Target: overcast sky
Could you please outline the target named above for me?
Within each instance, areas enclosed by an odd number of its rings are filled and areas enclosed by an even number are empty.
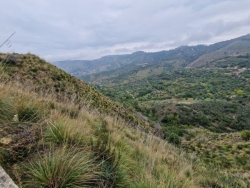
[[[182,45],[209,44],[238,37],[250,33],[250,0],[0,0],[0,45],[15,31],[17,31],[10,41],[0,48],[0,52],[32,53],[36,54],[49,61],[54,61],[70,59],[95,59],[105,55],[131,53],[137,51],[142,51],[151,52],[172,49]]]

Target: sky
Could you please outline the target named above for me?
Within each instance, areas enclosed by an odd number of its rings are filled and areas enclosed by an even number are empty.
[[[172,49],[184,45],[211,44],[245,35],[250,33],[250,0],[138,0],[0,0],[0,21],[1,25],[0,34],[0,46],[12,33],[16,33],[0,48],[0,52],[31,53],[35,54],[46,60],[51,62],[63,60],[85,60],[96,59],[106,55],[125,54],[129,54],[138,51],[152,52]]]

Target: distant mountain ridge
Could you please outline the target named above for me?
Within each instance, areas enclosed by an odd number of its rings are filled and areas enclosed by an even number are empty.
[[[135,52],[131,54],[119,55],[113,55],[105,56],[101,58],[93,60],[74,60],[58,61],[53,63],[53,64],[71,74],[80,78],[87,79],[88,81],[88,75],[101,74],[110,71],[114,72],[115,70],[124,69],[133,69],[138,68],[138,66],[144,67],[147,66],[160,67],[168,69],[181,68],[191,68],[203,65],[212,61],[225,57],[250,53],[250,34],[237,38],[209,45],[183,46],[170,50],[166,51],[152,52],[145,52],[141,51]]]

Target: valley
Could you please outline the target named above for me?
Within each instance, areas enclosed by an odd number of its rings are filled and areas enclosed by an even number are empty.
[[[250,62],[249,34],[242,37],[228,41],[222,42],[208,46],[182,47],[170,51],[155,53],[140,53],[140,55],[144,54],[143,61],[134,61],[137,63],[130,63],[120,68],[87,74],[78,75],[78,77],[87,81],[95,87],[99,91],[113,100],[137,112],[147,119],[153,127],[158,127],[158,134],[169,142],[174,144],[190,153],[194,153],[201,157],[206,164],[213,165],[218,165],[222,168],[226,169],[235,173],[239,173],[246,178],[250,178],[249,169],[250,164],[247,159],[250,157],[250,143],[249,139],[243,139],[241,135],[244,131],[250,129]],[[152,62],[146,59],[147,55],[158,57],[159,53],[164,54],[172,54],[165,57],[161,56],[158,60],[152,58]]]

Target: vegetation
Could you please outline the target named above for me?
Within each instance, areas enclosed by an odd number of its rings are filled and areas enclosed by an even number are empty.
[[[216,164],[234,173],[240,173],[249,178],[247,158],[250,157],[248,150],[249,142],[248,132],[250,128],[250,96],[249,73],[250,58],[249,54],[245,54],[221,59],[211,62],[199,68],[179,69],[168,71],[164,71],[159,74],[153,75],[149,72],[145,72],[143,77],[137,72],[124,77],[125,73],[117,76],[112,74],[106,83],[106,81],[96,84],[96,88],[101,92],[112,99],[124,104],[140,112],[150,120],[151,124],[160,125],[162,138],[184,149],[188,152],[195,153],[199,156],[208,164]],[[205,130],[197,132],[197,129]]]
[[[172,71],[167,71],[157,76],[153,76],[143,79],[128,80],[129,83],[119,82],[118,83],[114,77],[113,86],[96,85],[97,90],[98,89],[104,94],[115,100],[132,107],[154,120],[159,120],[167,114],[177,113],[182,125],[202,126],[207,128],[212,131],[221,132],[227,131],[249,129],[250,121],[248,114],[250,109],[249,106],[250,87],[248,78],[245,75],[245,71],[239,73],[233,69],[222,69],[202,68],[200,69],[183,69]],[[249,58],[245,58],[244,61],[249,62]]]
[[[109,111],[103,111],[105,104],[110,104],[112,101],[102,95],[86,84],[64,73],[64,79],[68,78],[67,87],[63,90],[57,91],[55,87],[60,82],[63,86],[64,81],[58,82],[57,76],[61,71],[50,66],[42,60],[35,56],[29,54],[25,55],[18,55],[14,57],[26,60],[8,67],[5,63],[0,66],[1,81],[0,86],[0,111],[6,113],[1,116],[0,129],[0,144],[2,156],[2,165],[20,187],[131,187],[165,187],[176,188],[191,187],[249,187],[247,178],[236,173],[226,171],[213,165],[209,165],[193,155],[185,152],[151,133],[147,122],[138,120],[138,127],[132,119],[138,119],[137,115],[130,114],[128,122],[125,116],[126,112],[122,115]],[[180,123],[182,118],[174,114],[167,115],[163,122],[167,128]],[[30,67],[21,65],[32,56],[30,63],[40,61],[50,69],[34,64]],[[78,88],[78,97],[72,97],[75,93],[67,94],[73,92],[77,84],[84,87]],[[47,71],[46,77],[37,77]],[[39,84],[43,78],[47,80],[43,84]],[[94,95],[98,97],[92,103]],[[37,74],[32,75],[35,69]],[[84,96],[80,101],[79,96]],[[182,133],[186,136],[191,134]],[[48,89],[45,84],[49,84]],[[17,66],[19,71],[16,71]]]
[[[250,130],[245,130],[241,132],[241,138],[246,141],[250,140]]]
[[[84,106],[88,106],[90,109],[94,109],[98,108],[101,113],[112,115],[117,115],[126,119],[129,114],[133,113],[119,104],[114,102],[108,98],[102,95],[96,90],[91,86],[59,69],[34,55],[30,54],[23,55],[15,54],[0,54],[0,59],[2,62],[2,68],[4,72],[1,77],[1,81],[14,81],[28,87],[32,86],[34,90],[38,93],[40,92],[46,96],[51,94],[55,95],[58,102],[67,102],[71,101],[75,104],[74,108],[66,109],[62,109],[63,112],[72,114],[70,116],[77,116],[77,111]],[[140,118],[135,117],[133,120],[134,125],[145,125],[147,126],[142,128],[150,129],[149,125],[142,123]],[[19,112],[19,119],[27,120],[27,117],[23,117],[21,112]],[[29,105],[26,110],[33,109],[30,107],[34,104],[27,104],[25,102],[21,105]],[[31,112],[35,117],[38,112],[35,111]],[[131,118],[126,120],[131,121]]]

